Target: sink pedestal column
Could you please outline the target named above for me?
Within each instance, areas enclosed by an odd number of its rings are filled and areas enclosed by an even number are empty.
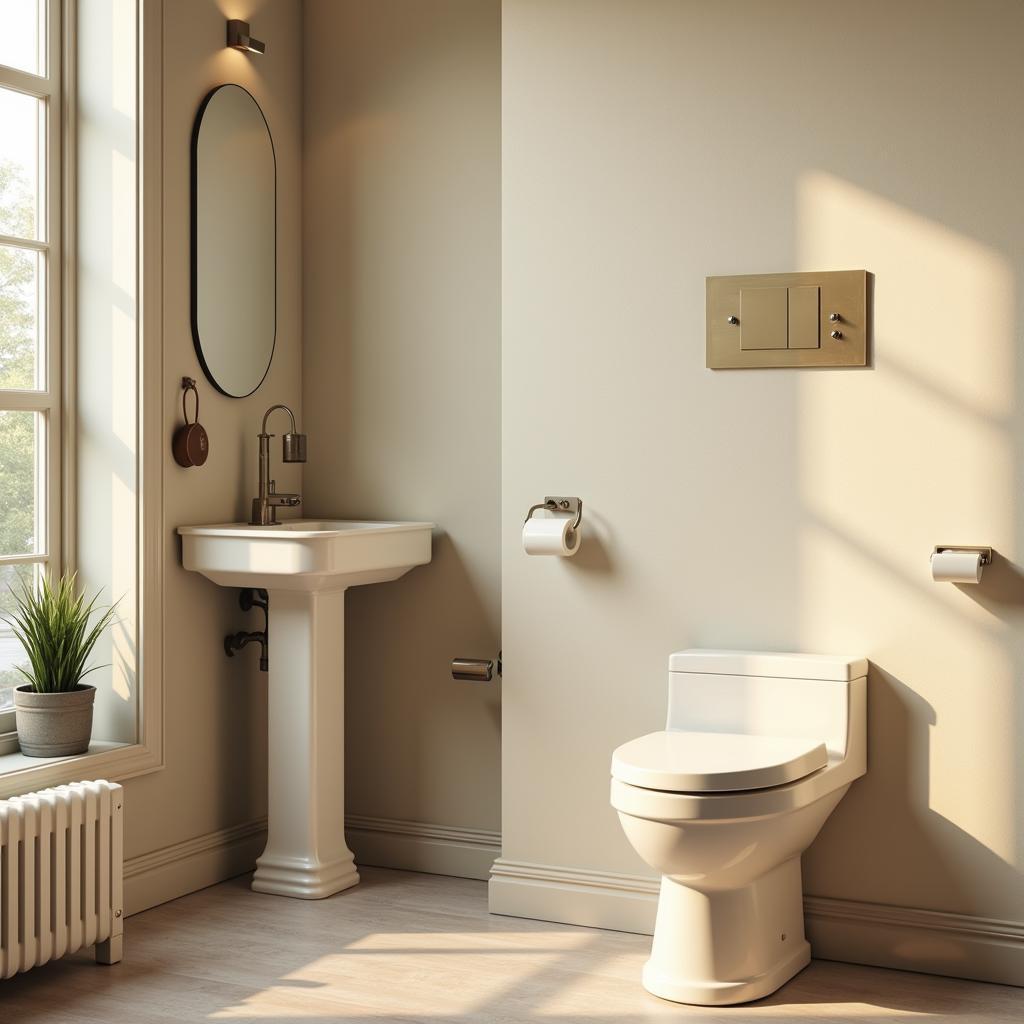
[[[344,590],[309,591],[272,589],[269,593],[269,759],[268,838],[266,848],[258,860],[252,887],[255,891],[307,899],[324,898],[358,883],[359,877],[344,836]]]

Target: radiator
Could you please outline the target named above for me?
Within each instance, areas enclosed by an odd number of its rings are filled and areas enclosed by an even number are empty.
[[[95,944],[97,962],[114,964],[121,959],[123,938],[123,787],[104,781],[89,781],[66,785],[0,801],[0,979]]]

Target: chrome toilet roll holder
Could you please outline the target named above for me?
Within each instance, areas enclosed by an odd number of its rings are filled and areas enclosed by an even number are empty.
[[[542,510],[571,514],[575,517],[571,527],[571,531],[576,531],[581,526],[583,501],[578,497],[546,496],[543,502],[531,506],[524,520],[524,524],[528,522],[537,511]]]
[[[980,565],[985,566],[992,564],[993,551],[992,547],[986,546],[956,545],[936,545],[933,550],[933,554],[940,554],[946,552],[960,552],[981,554],[981,558]]]

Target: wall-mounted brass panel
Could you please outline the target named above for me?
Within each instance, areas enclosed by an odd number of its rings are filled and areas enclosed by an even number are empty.
[[[713,368],[841,367],[867,365],[869,340],[867,271],[851,271],[711,277],[706,280],[707,366]]]

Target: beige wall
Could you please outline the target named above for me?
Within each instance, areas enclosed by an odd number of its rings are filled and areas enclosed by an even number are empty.
[[[126,856],[132,858],[259,819],[266,810],[266,677],[258,672],[253,650],[230,662],[223,654],[223,636],[231,630],[258,627],[237,608],[237,591],[223,589],[181,568],[177,525],[246,519],[256,484],[257,435],[262,411],[273,402],[284,401],[301,411],[300,210],[300,7],[286,0],[232,4],[198,0],[167,0],[164,15],[164,145],[163,188],[164,417],[167,442],[164,453],[164,619],[165,769],[127,782]],[[278,344],[268,379],[254,396],[239,401],[217,394],[203,376],[193,348],[189,317],[190,136],[197,107],[209,88],[235,81],[252,91],[267,117],[276,148],[278,179]],[[184,374],[198,378],[202,418],[211,438],[209,461],[202,468],[182,469],[173,462],[169,442],[180,417],[180,379]],[[267,54],[258,61],[224,48],[225,16],[252,16],[255,32],[268,43]],[[275,467],[281,490],[299,490],[298,467]],[[155,882],[150,890],[135,889],[136,902],[174,893]],[[222,849],[218,851],[219,864],[231,862]]]
[[[503,635],[507,666],[503,713],[503,853],[513,860],[629,874],[645,873],[608,806],[608,758],[616,744],[663,725],[667,654],[687,645],[855,653],[870,657],[870,772],[844,799],[805,859],[806,890],[813,894],[1024,921],[1022,867],[1024,598],[1021,317],[1024,137],[1019,54],[1024,8],[1014,0],[956,2],[850,3],[506,0],[503,12]],[[864,267],[875,274],[875,349],[872,367],[853,371],[708,371],[704,365],[704,275]],[[572,561],[525,558],[517,537],[526,507],[551,492],[582,495],[587,507],[582,552]],[[929,580],[928,553],[937,542],[993,544],[1002,556],[981,587],[938,586]]]
[[[497,0],[314,0],[304,5],[304,395],[310,454],[305,477],[307,514],[436,521],[433,563],[392,584],[356,588],[347,592],[347,811],[351,814],[485,830],[499,827],[499,685],[452,682],[447,665],[454,655],[495,656],[499,645],[498,223],[500,138],[499,7]]]

